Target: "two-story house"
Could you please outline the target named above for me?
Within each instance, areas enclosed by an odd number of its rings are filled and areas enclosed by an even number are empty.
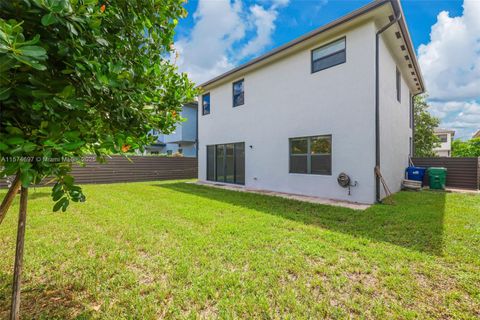
[[[175,131],[167,135],[157,131],[150,133],[156,136],[156,142],[150,146],[146,147],[146,151],[149,153],[172,155],[177,153],[187,157],[197,157],[197,103],[188,103],[183,106],[180,115],[185,121],[177,124]]]
[[[374,203],[385,196],[380,177],[374,168],[379,168],[383,179],[392,192],[399,191],[412,148],[412,97],[425,91],[422,78],[399,0],[379,0],[371,3],[349,14],[200,85],[204,92],[199,98],[199,181],[242,185],[246,188],[273,191],[366,203]],[[341,173],[348,174],[350,188],[346,188],[345,180]]]
[[[452,143],[455,132],[454,130],[453,130],[437,128],[434,130],[434,134],[438,137],[440,141],[439,140],[440,145],[438,147],[434,148],[434,150],[439,157],[451,157]]]

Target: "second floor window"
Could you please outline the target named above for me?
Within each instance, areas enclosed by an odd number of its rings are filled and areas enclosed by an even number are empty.
[[[210,114],[210,95],[209,93],[202,95],[202,114],[205,115]]]
[[[316,49],[312,50],[311,72],[313,73],[335,66],[346,62],[346,38],[342,38],[333,42]]]
[[[243,79],[233,83],[233,107],[236,107],[244,104],[244,81]]]
[[[438,139],[439,138],[441,143],[445,143],[448,142],[448,138],[447,134],[440,134],[442,135],[438,135]]]

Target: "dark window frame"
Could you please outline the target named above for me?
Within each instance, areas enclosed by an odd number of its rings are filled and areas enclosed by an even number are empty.
[[[234,108],[245,104],[245,85],[244,78],[242,78],[232,83],[232,104]],[[235,95],[235,85],[241,82],[243,83],[242,87],[242,91],[241,93],[243,96],[243,102],[240,104],[236,104]]]
[[[288,143],[289,165],[289,174],[302,174],[315,175],[328,176],[332,176],[332,163],[333,143],[333,139],[332,134],[323,134],[321,135],[306,136],[298,137],[293,137],[288,139]],[[312,164],[311,157],[312,159],[311,146],[311,142],[313,138],[329,138],[330,142],[330,169],[329,173],[312,173]],[[307,157],[307,172],[292,172],[291,167],[291,162],[292,156],[298,156]],[[302,139],[307,139],[307,153],[297,154],[291,154],[291,142],[294,140],[299,140]],[[314,156],[319,154],[313,154]]]
[[[211,97],[210,92],[209,92],[202,95],[202,115],[207,115],[211,113]],[[209,97],[208,108],[208,112],[206,112],[204,105],[204,100],[207,95]]]
[[[401,73],[397,66],[396,68],[396,98],[399,103],[401,103],[401,76],[402,78]]]
[[[311,50],[311,65],[310,63],[311,69],[311,74],[312,74],[334,67],[343,64],[347,62],[347,40],[346,36],[343,36],[323,45],[319,47],[317,47]],[[337,51],[330,54],[319,59],[315,60],[314,60],[313,56],[315,51],[316,51],[341,40],[343,40],[345,44],[345,48],[342,50]],[[316,61],[328,58],[343,51],[345,52],[345,60],[342,62],[334,64],[324,68],[318,70],[314,70],[314,64]]]

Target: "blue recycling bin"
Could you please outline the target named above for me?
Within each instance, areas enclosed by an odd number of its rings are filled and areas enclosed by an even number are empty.
[[[406,175],[408,180],[422,181],[420,182],[422,182],[427,168],[410,166],[406,170]]]

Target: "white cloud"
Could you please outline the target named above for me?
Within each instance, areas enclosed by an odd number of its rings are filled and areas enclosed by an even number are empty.
[[[178,58],[176,62],[180,70],[189,74],[190,78],[198,84],[231,69],[238,64],[240,60],[263,52],[272,42],[272,36],[275,29],[275,24],[278,14],[278,9],[288,4],[290,0],[278,0],[262,1],[263,5],[255,4],[246,9],[241,0],[214,0],[200,0],[197,9],[194,14],[194,26],[190,34],[186,37],[182,37],[175,42],[175,47],[178,53]]]
[[[463,15],[459,17],[450,17],[449,12],[443,11],[438,15],[436,23],[432,26],[430,36],[430,43],[419,46],[419,60],[431,99],[451,100],[478,99],[480,94],[480,0],[465,0],[463,6]]]
[[[442,120],[441,127],[457,129],[457,137],[469,138],[470,134],[480,127],[480,0],[464,0],[463,7],[463,15],[456,17],[451,17],[449,12],[443,11],[437,16],[437,22],[431,27],[430,43],[420,45],[418,49],[419,61],[425,80],[431,106],[431,113]]]
[[[248,41],[246,45],[243,48],[240,54],[241,57],[246,57],[251,56],[257,54],[263,50],[266,46],[270,45],[272,40],[271,37],[275,29],[275,25],[274,23],[277,17],[277,12],[275,8],[267,10],[262,7],[258,5],[254,5],[250,7],[251,17],[252,21],[255,26],[256,30],[256,36]]]
[[[215,1],[200,1],[197,9],[193,16],[195,24],[188,38],[179,39],[175,44],[178,55],[177,63],[181,71],[187,72],[194,81],[202,81],[233,67],[233,65],[228,58],[229,51],[234,43],[244,37],[245,33],[245,25],[241,18],[242,6],[241,1],[236,1],[232,3],[228,0],[219,0]]]
[[[442,119],[441,127],[456,129],[456,138],[469,139],[473,133],[480,129],[480,103],[473,100],[471,101],[466,101],[430,102],[431,109],[430,112],[434,115]]]

